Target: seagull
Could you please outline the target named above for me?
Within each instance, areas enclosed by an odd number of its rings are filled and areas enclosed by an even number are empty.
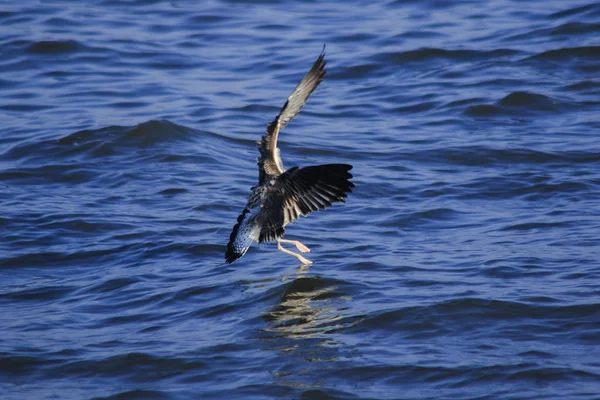
[[[299,241],[282,239],[287,225],[302,216],[306,216],[310,213],[330,206],[335,202],[343,202],[354,186],[350,179],[352,166],[347,164],[331,164],[284,169],[277,144],[279,133],[299,112],[308,98],[326,75],[324,47],[322,52],[311,68],[296,87],[272,122],[268,124],[266,134],[257,142],[260,155],[257,160],[258,170],[258,185],[252,188],[248,200],[231,233],[225,254],[225,260],[229,264],[243,256],[254,241],[259,243],[276,241],[278,249],[295,257],[306,266],[313,263],[301,255],[283,247],[282,243],[293,244],[302,254],[311,250]]]

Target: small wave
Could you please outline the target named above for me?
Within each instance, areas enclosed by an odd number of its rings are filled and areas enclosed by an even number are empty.
[[[541,321],[552,320],[555,327],[560,325],[562,320],[567,326],[575,318],[581,321],[592,318],[597,314],[599,304],[592,304],[570,305],[565,306],[546,304],[528,304],[520,302],[474,298],[464,298],[423,306],[417,306],[385,311],[368,315],[355,329],[368,331],[374,329],[411,334],[412,330],[425,331],[431,334],[444,334],[455,329],[464,329],[466,324],[482,329],[486,328],[490,320],[512,324],[522,321],[527,324],[532,320],[539,320],[542,327]]]
[[[170,188],[162,190],[158,193],[160,194],[168,196],[172,196],[184,193],[186,193],[188,190],[184,188]]]
[[[355,44],[361,42],[367,42],[375,40],[379,38],[378,36],[374,34],[361,32],[362,33],[343,33],[336,36],[332,38],[333,42],[344,43],[351,43]]]
[[[532,60],[547,61],[567,61],[574,58],[584,58],[595,59],[600,58],[600,46],[588,46],[586,47],[582,47],[564,48],[553,50],[546,51],[533,56],[528,58]]]
[[[190,142],[208,135],[212,137],[215,134],[181,126],[166,120],[156,121],[152,120],[132,127],[114,126],[92,130],[79,131],[56,140],[48,140],[37,142],[28,141],[14,146],[5,152],[2,156],[10,160],[21,160],[31,164],[34,160],[42,163],[49,162],[56,164],[58,160],[68,160],[69,164],[64,167],[69,169],[85,168],[83,163],[78,165],[72,164],[72,160],[77,160],[81,157],[90,159],[114,156],[125,156],[131,160],[131,148],[149,148],[161,144],[175,144],[179,142]],[[50,165],[45,168],[60,168],[56,165]],[[22,173],[30,173],[26,169]]]
[[[92,292],[102,293],[109,292],[117,291],[139,282],[138,278],[125,277],[127,278],[121,278],[111,279],[100,283],[89,289]]]
[[[549,359],[554,358],[554,355],[550,353],[542,351],[536,350],[527,350],[529,351],[524,351],[520,353],[519,352],[519,356],[528,357],[536,357],[545,359]]]
[[[466,108],[463,114],[470,117],[477,118],[502,117],[516,117],[542,113],[553,113],[559,111],[564,111],[572,107],[570,104],[558,100],[541,94],[522,91],[517,91],[509,94],[502,98],[495,104],[482,104],[472,105]]]
[[[382,68],[382,64],[362,64],[346,67],[338,68],[330,73],[327,77],[332,80],[344,80],[359,79],[363,80],[367,77],[374,76],[378,76]]]
[[[594,382],[600,375],[595,373],[573,368],[546,367],[530,362],[524,362],[481,366],[478,362],[472,363],[463,360],[463,364],[455,367],[438,365],[420,365],[396,363],[386,365],[374,364],[328,370],[327,375],[334,375],[359,382],[365,379],[377,377],[387,377],[384,382],[396,385],[419,382],[429,385],[444,382],[455,390],[462,387],[470,388],[469,394],[463,393],[457,398],[474,399],[502,398],[507,392],[503,392],[497,396],[487,396],[491,392],[495,392],[490,383],[494,382],[501,386],[510,381],[519,381],[523,384],[538,385],[543,382],[547,385],[562,379],[569,379],[576,382],[581,381]],[[486,396],[481,396],[478,392],[473,398],[473,386],[476,382],[484,385]],[[518,398],[539,398],[539,396],[523,396],[523,390]],[[431,398],[443,398],[455,396],[433,396]],[[422,392],[420,390],[415,398],[421,398]]]
[[[425,224],[438,224],[456,219],[459,214],[461,213],[449,208],[439,208],[428,210],[415,212],[407,215],[405,214],[398,215],[390,219],[387,215],[384,220],[380,222],[380,226],[393,227],[412,227]]]
[[[98,172],[91,169],[84,168],[77,165],[69,164],[65,165],[46,165],[38,167],[24,168],[14,168],[5,170],[0,172],[0,180],[12,181],[16,183],[27,185],[36,184],[47,184],[53,182],[69,184],[77,184],[91,181],[98,177]]]
[[[76,361],[57,366],[52,374],[65,374],[73,376],[80,375],[122,376],[125,374],[134,379],[138,376],[142,378],[148,369],[153,369],[156,374],[155,379],[165,378],[179,375],[189,370],[202,369],[208,368],[204,363],[195,359],[189,359],[170,357],[163,357],[155,356],[145,353],[128,353],[130,354],[120,355],[99,360],[94,360]]]
[[[32,373],[41,367],[54,364],[57,361],[35,356],[6,355],[5,353],[0,353],[0,373],[3,377],[10,376],[14,376],[14,377],[27,375]]]
[[[589,94],[598,94],[597,90],[600,89],[600,82],[591,80],[586,80],[568,85],[562,87],[562,90],[568,91],[579,92],[592,92]]]
[[[175,140],[188,140],[198,132],[193,129],[178,125],[166,120],[152,120],[132,127],[125,127],[113,126],[96,130],[90,130],[80,131],[62,138],[58,140],[58,144],[65,145],[79,145],[84,144],[90,141],[111,139],[110,142],[116,145],[134,145],[138,144],[148,146]]]
[[[589,34],[597,34],[600,30],[600,24],[592,24],[580,22],[570,22],[553,28],[549,30],[548,34],[553,35],[564,35],[573,36]]]
[[[458,61],[467,61],[498,58],[512,56],[520,52],[509,49],[499,49],[487,51],[469,50],[449,50],[438,48],[423,48],[421,49],[398,52],[381,53],[376,58],[383,63],[398,64],[403,64],[407,62],[421,62],[439,59]]]
[[[393,112],[403,114],[412,114],[425,112],[430,111],[436,108],[440,104],[437,102],[425,101],[427,102],[423,102],[406,106],[398,107],[393,109]]]
[[[128,390],[103,397],[94,397],[94,400],[138,400],[142,399],[153,400],[162,400],[173,399],[173,397],[166,392],[155,390],[136,389],[132,390]]]
[[[41,302],[55,300],[63,298],[74,291],[76,289],[71,286],[46,286],[33,289],[29,289],[0,293],[0,301],[37,301]]]
[[[68,40],[66,41],[44,41],[36,42],[30,45],[26,50],[28,53],[37,54],[62,54],[73,53],[81,50],[86,47],[76,41],[72,40]]]
[[[51,109],[56,107],[54,106],[38,104],[9,104],[0,106],[1,111],[2,110],[16,112],[30,112],[41,111]]]
[[[93,260],[106,262],[109,256],[113,256],[116,260],[122,254],[130,252],[127,258],[131,257],[134,258],[140,257],[137,249],[144,246],[137,244],[128,244],[104,249],[67,252],[49,251],[24,254],[13,254],[11,257],[0,259],[0,268],[17,268],[38,267],[42,265],[49,267],[58,266],[64,267],[70,265],[79,265],[83,262]]]
[[[425,39],[438,38],[442,38],[446,36],[442,33],[428,30],[413,30],[405,32],[396,35],[392,38],[391,42],[396,43],[398,39]]]
[[[503,38],[503,42],[513,43],[517,41],[534,40],[540,37],[553,36],[577,37],[578,36],[582,38],[589,36],[596,35],[600,29],[600,25],[596,24],[591,24],[580,22],[570,22],[551,28],[537,29]]]
[[[405,157],[414,159],[437,161],[445,164],[468,165],[491,165],[495,163],[505,163],[509,164],[520,163],[530,164],[564,161],[587,161],[588,157],[578,152],[574,152],[552,153],[540,151],[529,148],[516,148],[500,149],[481,146],[465,146],[463,147],[452,147],[434,152],[428,150],[412,154],[412,158],[408,155]],[[588,161],[595,162],[600,156],[600,154],[591,154]]]
[[[494,278],[507,279],[516,279],[528,277],[542,277],[551,275],[551,272],[543,270],[540,268],[533,268],[526,266],[513,267],[511,266],[496,266],[489,268],[483,268],[479,271],[476,272],[476,275],[481,275]],[[535,303],[540,302],[539,299],[533,298],[528,302]]]
[[[70,27],[79,27],[86,26],[84,22],[77,21],[72,19],[59,17],[51,17],[44,21],[44,23],[53,26],[61,28]]]
[[[542,260],[536,258],[518,257],[505,258],[486,261],[480,268],[473,272],[473,275],[484,275],[499,278],[538,277],[547,276],[553,273],[540,265]],[[523,298],[522,301],[533,304],[538,304],[557,303],[557,300],[552,298],[530,297],[532,298]]]
[[[550,223],[534,222],[525,223],[510,225],[503,228],[500,230],[509,231],[515,230],[519,231],[528,230],[543,229],[560,228],[567,227],[572,224],[568,222],[554,222]]]
[[[590,378],[594,380],[600,378],[600,375],[592,373],[587,371],[576,369],[556,367],[543,367],[533,366],[523,370],[512,373],[507,377],[507,381],[527,381],[536,382],[544,380],[551,382],[555,381],[559,379],[564,379],[566,375],[572,379],[583,379]]]
[[[475,118],[485,118],[511,115],[500,107],[494,105],[482,104],[478,104],[480,105],[475,105],[467,107],[463,113],[463,115]]]
[[[576,16],[596,16],[600,14],[600,5],[596,4],[590,4],[588,5],[575,7],[565,10],[553,13],[548,16],[549,19],[556,19],[569,17]]]
[[[226,21],[230,21],[232,18],[228,16],[223,15],[211,14],[197,14],[199,15],[194,15],[188,18],[188,22],[193,25],[202,24],[202,25],[209,24],[218,24]]]
[[[542,110],[553,111],[557,109],[558,102],[550,98],[550,97],[539,94],[527,92],[513,92],[501,99],[498,104],[507,107],[513,107],[526,108],[536,110]]]

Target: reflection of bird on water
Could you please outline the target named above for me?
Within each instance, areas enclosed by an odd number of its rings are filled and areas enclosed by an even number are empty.
[[[334,295],[335,286],[326,285],[322,279],[315,277],[299,277],[288,285],[279,304],[263,318],[274,323],[272,326],[265,330],[280,334],[288,338],[304,338],[322,334],[335,326],[334,322],[342,318],[338,310],[326,306],[324,301]]]
[[[278,133],[297,115],[307,99],[323,79],[325,72],[324,52],[322,53],[292,93],[280,111],[279,115],[267,126],[267,132],[258,143],[260,155],[257,161],[259,172],[258,185],[253,188],[245,207],[232,231],[225,255],[226,261],[230,263],[243,256],[253,242],[261,242],[277,241],[278,249],[297,258],[304,264],[312,263],[299,254],[282,247],[281,243],[293,244],[303,253],[311,250],[298,241],[282,239],[285,226],[301,216],[306,216],[311,212],[330,206],[333,202],[343,201],[354,186],[349,180],[352,176],[348,171],[352,169],[352,165],[342,164],[332,164],[284,169],[277,146]]]
[[[322,373],[337,367],[342,343],[337,340],[336,335],[329,333],[345,326],[343,311],[346,307],[346,298],[342,297],[332,282],[316,276],[303,276],[307,272],[300,269],[296,278],[285,284],[280,301],[267,313],[262,315],[267,324],[261,331],[261,339],[267,345],[267,349],[283,354],[282,363],[271,370],[276,385],[303,390],[318,390],[324,385]]]

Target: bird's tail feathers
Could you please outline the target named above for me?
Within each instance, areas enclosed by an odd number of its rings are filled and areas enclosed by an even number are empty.
[[[225,255],[225,261],[229,264],[243,256],[247,251],[254,240],[256,235],[253,228],[247,223],[250,215],[250,210],[244,209],[238,218],[237,222],[232,231]]]

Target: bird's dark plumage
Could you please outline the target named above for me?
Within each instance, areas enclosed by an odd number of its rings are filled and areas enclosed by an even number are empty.
[[[347,164],[332,164],[284,169],[277,146],[279,132],[297,115],[310,95],[323,79],[326,72],[323,52],[289,97],[276,118],[268,125],[266,133],[257,144],[261,156],[257,159],[259,170],[258,185],[253,188],[246,205],[231,233],[225,256],[227,262],[231,263],[245,254],[252,242],[262,243],[280,239],[285,232],[285,226],[295,220],[301,215],[306,216],[310,213],[330,206],[335,202],[343,202],[354,186],[350,180],[352,166]]]

